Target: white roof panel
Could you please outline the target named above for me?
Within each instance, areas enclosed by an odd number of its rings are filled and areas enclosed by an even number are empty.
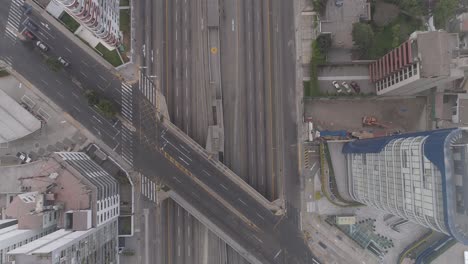
[[[64,229],[60,229],[52,233],[33,241],[13,250],[8,252],[8,254],[27,254],[45,245],[66,235],[72,232],[73,231],[68,231]]]

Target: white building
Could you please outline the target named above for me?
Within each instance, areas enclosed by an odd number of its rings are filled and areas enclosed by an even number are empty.
[[[0,264],[7,263],[7,257],[6,253],[28,243],[48,234],[55,230],[55,226],[51,226],[47,228],[29,229],[18,229],[18,221],[15,219],[9,219],[7,220],[0,220]]]
[[[463,68],[466,68],[466,63],[458,57],[459,39],[458,34],[441,31],[421,32],[418,31],[411,34],[408,40],[376,61],[370,64],[369,69],[371,80],[375,85],[377,95],[393,96],[396,95],[414,95],[429,89],[464,77],[464,73]]]
[[[468,128],[454,128],[397,135],[353,141],[344,145],[343,152],[346,156],[348,165],[348,193],[356,201],[392,214],[445,234],[450,235],[462,243],[468,244]]]
[[[56,219],[58,230],[48,236],[33,243],[29,243],[7,253],[11,262],[17,264],[63,264],[86,263],[90,264],[109,263],[117,263],[119,205],[120,201],[118,181],[82,152],[57,152],[44,164],[43,171],[38,171],[39,180],[33,176],[23,179],[25,185],[30,184],[32,192],[20,195],[15,198],[6,210],[7,216],[13,216],[30,225],[39,225],[40,220],[42,225],[51,224],[44,220]]]
[[[120,42],[119,17],[120,19],[119,0],[54,0],[56,1],[64,6],[67,13],[76,18],[80,24],[84,26],[92,32],[97,37],[103,40],[111,46],[117,46]]]

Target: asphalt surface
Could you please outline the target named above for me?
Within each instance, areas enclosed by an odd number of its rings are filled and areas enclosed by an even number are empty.
[[[264,263],[311,263],[312,255],[297,228],[285,218],[275,216],[243,190],[224,176],[214,165],[192,149],[186,142],[181,140],[159,122],[155,122],[151,110],[145,109],[149,104],[140,92],[133,93],[136,119],[133,124],[138,128],[134,159],[135,167],[148,177],[157,177],[187,200],[193,202],[193,206],[208,217],[231,237],[242,245]],[[44,41],[50,46],[49,54],[53,56],[63,56],[68,49],[74,51],[66,57],[71,63],[70,68],[57,73],[50,71],[44,63],[44,58],[40,51],[34,48],[31,43],[25,43],[6,33],[18,29],[10,29],[1,32],[0,47],[0,57],[9,63],[11,67],[21,74],[79,122],[102,138],[105,143],[112,147],[118,148],[120,122],[112,123],[102,117],[89,106],[82,95],[83,87],[94,87],[100,84],[105,85],[101,92],[118,104],[120,101],[121,83],[103,68],[95,63],[71,41],[61,35],[59,31],[51,26],[38,29],[38,36],[49,36],[50,39],[44,37]],[[207,192],[189,176],[170,163],[161,152],[155,150],[159,147],[164,147],[164,151],[169,154],[181,164],[192,172],[195,177],[209,187],[214,193]],[[16,4],[3,0],[0,10],[0,25],[5,28],[9,21],[9,7]],[[227,203],[248,219],[250,224],[243,220],[231,210],[226,207]],[[43,19],[33,16],[39,26]],[[74,76],[81,83],[78,85],[70,76]],[[214,194],[222,198],[225,202],[215,199]]]
[[[144,103],[145,99],[140,95],[139,110],[137,111],[148,115],[138,115],[143,118],[135,125],[140,135],[141,144],[137,144],[139,148],[136,155],[136,166],[146,175],[154,175],[186,200],[191,201],[193,206],[200,212],[206,216],[222,229],[233,239],[237,241],[264,263],[310,263],[312,256],[299,231],[296,226],[287,221],[287,217],[282,218],[274,215],[233,182],[226,178],[214,165],[192,149],[192,147],[175,135],[162,124],[154,122],[154,117],[149,110],[140,109],[145,106],[151,107],[150,103]],[[195,182],[193,178],[185,174],[180,170],[174,170],[176,166],[167,162],[161,152],[153,150],[160,147],[180,164],[191,172],[193,176],[204,183],[214,193],[208,192]],[[214,194],[218,195],[244,217],[249,219],[250,223],[244,221],[235,213],[227,208],[222,201],[216,199]],[[157,139],[152,139],[155,134]]]
[[[120,143],[121,137],[120,133],[121,125],[117,120],[110,120],[102,116],[95,107],[88,106],[84,93],[86,89],[92,89],[117,103],[121,101],[121,84],[117,77],[111,73],[52,26],[50,25],[34,11],[29,17],[38,27],[38,31],[33,31],[37,39],[45,43],[49,49],[45,54],[35,46],[33,41],[21,41],[16,35],[25,28],[21,24],[26,18],[19,10],[18,1],[11,1],[2,0],[0,6],[0,24],[3,30],[0,39],[0,57],[4,61],[38,88],[73,117],[117,151],[120,151]],[[63,56],[70,62],[70,66],[57,72],[50,70],[45,62],[46,56],[53,57]],[[12,10],[10,15],[10,5]]]

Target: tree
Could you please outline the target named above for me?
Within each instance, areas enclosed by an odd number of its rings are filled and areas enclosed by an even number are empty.
[[[439,0],[434,10],[434,23],[437,29],[438,28],[445,28],[446,23],[451,17],[455,15],[455,12],[458,4],[458,0]]]
[[[361,56],[367,56],[369,51],[373,44],[374,37],[374,33],[372,28],[369,24],[363,23],[354,23],[353,26],[352,32],[352,36],[354,44],[361,54]]]
[[[85,97],[87,98],[89,106],[90,105],[96,105],[100,102],[98,94],[94,91],[90,90],[86,90],[85,93]]]
[[[52,58],[50,57],[46,59],[46,63],[47,65],[52,71],[57,72],[62,69],[62,65],[58,60],[57,58]]]
[[[331,38],[331,34],[322,34],[318,36],[316,40],[317,40],[318,47],[320,50],[322,54],[327,54],[329,49],[331,46],[332,42]]]
[[[393,37],[392,43],[392,47],[395,48],[399,46],[400,44],[400,24],[396,24],[391,28]]]
[[[107,117],[113,117],[115,116],[117,112],[113,104],[109,100],[105,99],[101,99],[97,105],[97,108]]]
[[[322,15],[325,13],[326,8],[328,0],[312,0],[313,10],[318,13]]]

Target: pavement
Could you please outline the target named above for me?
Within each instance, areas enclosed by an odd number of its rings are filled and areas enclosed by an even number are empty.
[[[146,138],[157,140],[156,146],[161,146],[168,141],[160,136],[165,128],[158,123],[145,124],[154,125],[156,134],[142,134],[141,129],[134,134],[140,133],[128,153],[133,154],[133,159],[117,157],[118,160],[128,160],[145,175],[152,178],[156,176],[183,196],[220,227],[265,263],[309,263],[313,257],[304,243],[295,225],[283,218],[276,217],[236,184],[224,177],[224,173],[218,169],[204,157],[194,152],[192,148],[170,133],[164,134],[176,148],[171,146],[166,149],[180,164],[185,160],[190,166],[191,176],[178,169],[160,152],[155,150],[153,144],[146,143]],[[51,25],[47,27],[47,23],[33,13],[33,17],[40,27],[38,35],[49,36],[45,40],[50,46],[49,54],[56,56],[65,54],[66,48],[73,49],[73,54],[67,56],[71,62],[70,71],[52,72],[42,63],[43,55],[30,44],[20,42],[14,33],[19,27],[19,23],[13,18],[8,19],[10,7],[18,9],[17,2],[0,5],[0,25],[8,26],[8,30],[0,33],[0,57],[8,63],[9,67],[21,76],[21,81],[29,86],[35,86],[72,117],[69,121],[76,120],[77,124],[96,134],[99,141],[105,143],[110,151],[114,150],[119,151],[124,142],[123,137],[136,137],[133,133],[125,133],[127,126],[118,121],[110,122],[88,105],[81,92],[81,87],[93,87],[103,85],[102,93],[117,103],[121,103],[122,83],[80,49]],[[141,94],[136,91],[137,96],[132,97],[134,108],[141,106]],[[178,146],[182,146],[191,153],[181,154]],[[246,216],[253,225],[248,224],[236,212]],[[141,128],[141,122],[133,119],[135,127]],[[288,51],[287,37],[281,44]],[[216,193],[209,192],[201,186],[206,185]],[[193,163],[184,156],[190,154]],[[135,117],[143,113],[137,109]],[[281,10],[288,10],[284,3]],[[49,43],[48,38],[56,40]],[[289,166],[284,166],[288,172]],[[141,221],[141,217],[135,221]]]
[[[348,84],[352,81],[355,81],[359,86],[362,94],[375,94],[375,86],[370,80],[369,72],[367,64],[350,64],[346,65],[342,65],[320,66],[318,69],[318,78],[319,88],[322,93],[327,93],[332,94],[336,93],[336,88],[332,85],[332,81],[337,81],[341,84],[345,80]],[[303,74],[307,76],[309,75],[308,67]]]
[[[411,98],[390,98],[386,99],[378,98],[344,99],[337,99],[333,100],[325,99],[307,100],[304,102],[305,106],[305,116],[311,118],[317,130],[338,130],[359,131],[363,130],[376,132],[385,130],[374,127],[362,128],[362,116],[375,116],[380,123],[389,127],[387,130],[393,131],[398,130],[410,132],[413,131],[421,131],[426,130],[426,114],[427,110],[425,98],[417,97]]]

